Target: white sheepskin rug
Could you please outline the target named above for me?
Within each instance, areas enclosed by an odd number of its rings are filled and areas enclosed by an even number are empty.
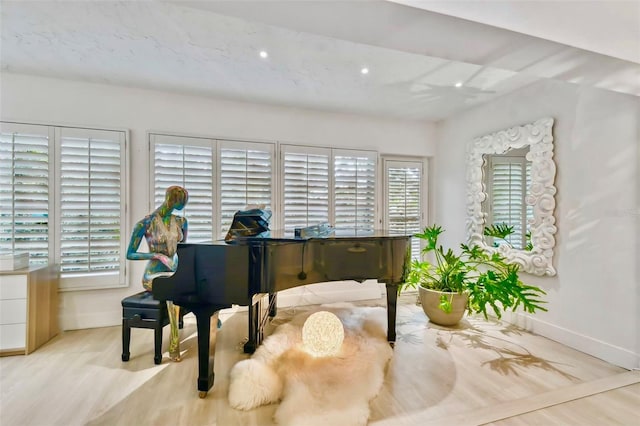
[[[295,316],[290,322],[280,325],[259,347],[250,359],[238,362],[232,369],[230,375],[229,402],[234,409],[247,410],[263,405],[280,402],[273,419],[280,425],[312,426],[317,425],[366,425],[369,415],[369,401],[377,395],[383,383],[386,365],[392,356],[392,350],[386,338],[386,309],[381,307],[358,307],[348,304],[330,304]],[[302,327],[307,317],[320,310],[332,312],[340,319],[344,327],[344,341],[339,353],[334,356],[316,358],[302,350]]]

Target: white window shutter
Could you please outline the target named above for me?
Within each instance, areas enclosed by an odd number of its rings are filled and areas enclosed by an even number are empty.
[[[188,221],[188,242],[202,242],[223,238],[228,230],[235,212],[249,205],[263,205],[267,208],[271,208],[273,195],[273,161],[275,150],[274,144],[219,140],[158,134],[150,134],[153,153],[153,176],[155,200],[155,207],[159,206],[164,200],[166,188],[172,185],[179,185],[188,190],[189,200],[183,212]]]
[[[527,173],[527,166],[524,157],[502,156],[491,156],[490,193],[490,225],[505,224],[513,227],[513,233],[506,238],[507,242],[515,248],[520,249],[524,248],[526,244],[526,229],[527,211],[532,212],[531,207],[527,208],[525,200],[528,182]]]
[[[177,185],[188,190],[189,198],[184,210],[173,212],[179,215],[184,215],[188,220],[188,227],[187,242],[204,242],[212,240],[214,201],[213,188],[215,141],[208,139],[184,137],[150,134],[153,149],[153,176],[154,208],[159,207],[165,200],[166,189],[170,186]]]
[[[251,143],[231,141],[219,141],[220,153],[220,179],[220,220],[219,238],[223,238],[229,229],[235,212],[242,210],[249,206],[263,206],[267,209],[272,209],[273,185],[273,171],[274,145],[265,143]]]
[[[373,152],[351,152],[339,150],[334,150],[333,154],[334,174],[334,206],[335,214],[334,225],[338,228],[348,228],[368,231],[372,231],[375,227],[376,187],[377,154]]]
[[[0,129],[0,250],[9,251],[28,252],[32,264],[47,264],[49,256],[49,239],[51,215],[49,209],[49,193],[51,189],[49,153],[50,140],[49,127],[43,126],[15,125],[3,123]]]
[[[59,259],[62,274],[105,272],[117,273],[124,259],[120,225],[124,220],[123,173],[125,132],[62,128],[59,131],[59,219],[60,227]]]
[[[422,181],[423,171],[421,162],[416,161],[384,160],[386,200],[385,228],[391,233],[407,235],[419,233],[422,229],[422,201],[423,185]],[[412,258],[417,259],[420,254],[420,240],[412,237]]]
[[[283,200],[283,208],[284,230],[291,230],[324,222],[329,222],[329,167],[330,149],[325,149],[295,146],[282,146]]]

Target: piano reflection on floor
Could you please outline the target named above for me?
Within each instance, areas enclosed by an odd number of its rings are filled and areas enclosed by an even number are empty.
[[[200,397],[204,397],[213,384],[213,363],[209,363],[210,329],[210,318],[217,311],[235,304],[248,306],[248,340],[244,347],[245,352],[253,353],[263,338],[263,327],[269,317],[275,316],[277,291],[320,282],[351,280],[361,282],[371,279],[386,283],[388,326],[387,339],[392,345],[395,340],[396,303],[398,287],[404,280],[410,266],[410,235],[394,235],[384,232],[335,229],[330,235],[299,236],[301,233],[272,231],[258,237],[239,238],[230,244],[221,241],[205,244],[180,244],[178,248],[179,265],[174,276],[155,279],[153,285],[154,298],[161,300],[171,300],[195,313],[197,323],[199,368],[197,385]],[[268,294],[268,307],[262,305]]]

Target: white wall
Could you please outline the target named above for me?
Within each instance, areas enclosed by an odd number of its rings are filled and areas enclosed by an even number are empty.
[[[3,73],[0,80],[0,120],[38,123],[125,128],[130,130],[130,188],[129,223],[133,223],[149,212],[149,172],[147,130],[168,131],[193,135],[333,146],[343,148],[375,149],[384,154],[431,156],[435,153],[434,128],[432,124],[388,119],[228,101],[172,93],[76,82],[7,73]],[[129,262],[129,288],[108,290],[66,292],[61,294],[61,327],[65,329],[86,328],[120,324],[121,319],[120,299],[141,289],[139,282],[144,265],[140,262]],[[321,295],[321,291],[312,286],[300,294],[297,302],[332,301],[335,296]]]
[[[554,262],[559,274],[554,277],[525,277],[533,284],[541,286],[548,292],[549,311],[525,319],[512,317],[536,332],[626,368],[640,367],[640,188],[639,109],[638,98],[552,81],[533,86],[442,122],[434,135],[434,126],[428,124],[227,101],[169,93],[3,73],[0,82],[0,119],[39,123],[128,128],[131,132],[131,163],[130,224],[149,212],[147,130],[160,130],[199,135],[376,149],[385,154],[435,156],[432,185],[434,220],[446,228],[443,242],[457,244],[464,240],[465,208],[465,150],[467,142],[477,136],[546,116],[554,117],[555,157],[558,165],[557,184],[557,246]],[[130,288],[109,290],[66,292],[61,297],[61,326],[65,329],[95,327],[120,324],[120,299],[141,288],[138,282],[143,266],[140,262],[130,262]],[[307,302],[318,300],[312,285],[300,298]]]
[[[509,127],[529,123],[546,116],[554,117],[557,202],[555,217],[558,229],[554,261],[558,274],[553,277],[536,277],[524,274],[523,280],[546,289],[549,312],[538,313],[533,316],[509,315],[510,319],[543,335],[615,364],[629,368],[640,367],[640,186],[640,103],[636,97],[554,81],[545,81],[466,112],[438,124],[437,146],[434,174],[435,221],[446,229],[443,242],[456,246],[465,239],[465,150],[468,142],[476,137]]]

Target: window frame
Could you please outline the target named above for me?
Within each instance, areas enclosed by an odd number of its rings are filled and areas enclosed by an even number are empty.
[[[529,150],[515,150],[515,149],[502,154],[487,154],[485,159],[486,163],[486,168],[489,172],[483,176],[487,195],[486,199],[483,203],[483,207],[487,213],[487,224],[491,225],[495,225],[495,207],[493,202],[496,198],[494,196],[495,186],[494,188],[495,165],[519,166],[522,178],[518,182],[522,194],[519,201],[520,237],[519,245],[515,245],[511,238],[506,239],[508,243],[517,250],[526,250],[527,244],[528,222],[533,219],[533,214],[531,206],[526,201],[528,196],[531,178],[531,161],[527,160],[526,155]],[[494,245],[493,237],[486,237],[487,244]],[[513,225],[512,221],[506,225]]]
[[[279,205],[281,214],[277,218],[280,228],[285,229],[285,192],[284,188],[285,180],[285,155],[288,153],[295,153],[303,155],[326,155],[328,163],[328,178],[327,182],[328,200],[327,209],[328,207],[327,222],[336,226],[336,156],[342,156],[348,157],[363,156],[369,157],[374,161],[373,171],[374,175],[373,182],[373,194],[374,198],[373,207],[373,217],[372,228],[375,229],[379,227],[380,219],[379,209],[380,201],[380,172],[379,168],[380,160],[380,156],[378,152],[374,150],[336,148],[328,146],[314,146],[298,144],[283,143],[278,146],[279,152],[279,172],[277,179],[281,189],[280,194]]]
[[[155,200],[155,154],[154,145],[159,144],[193,146],[206,146],[211,148],[212,164],[212,201],[211,224],[211,241],[219,240],[224,238],[222,228],[221,173],[222,151],[225,147],[233,149],[257,150],[263,147],[271,156],[271,206],[276,205],[276,168],[277,162],[275,156],[277,150],[276,143],[265,141],[249,141],[194,135],[180,134],[172,132],[154,131],[148,131],[147,136],[149,155],[149,186],[150,190],[149,205],[149,211],[155,210],[159,205]],[[189,204],[185,207],[188,211]]]
[[[182,135],[163,132],[147,132],[147,140],[149,152],[149,190],[148,211],[151,212],[158,208],[162,201],[156,200],[155,175],[155,144],[175,145],[204,147],[211,148],[211,159],[212,169],[211,173],[212,191],[212,201],[211,230],[210,239],[215,241],[216,218],[215,213],[217,210],[217,198],[216,193],[217,179],[216,172],[218,151],[217,150],[217,141],[213,138],[201,136]],[[182,212],[176,212],[177,215],[182,215]],[[186,238],[189,239],[189,233]],[[188,202],[186,208],[188,210]]]
[[[223,218],[222,215],[222,185],[221,181],[222,175],[222,150],[226,148],[231,150],[260,151],[264,150],[270,154],[271,168],[271,177],[270,188],[271,200],[267,207],[273,210],[277,202],[275,191],[277,176],[275,172],[276,166],[276,154],[277,148],[275,143],[263,142],[244,141],[229,139],[216,139],[217,143],[217,158],[216,169],[214,173],[219,184],[215,186],[216,196],[216,202],[214,203],[218,217],[217,225],[216,229],[220,231],[218,238],[224,238],[226,233],[222,227]]]
[[[49,173],[49,184],[48,201],[49,205],[48,256],[48,264],[54,264],[61,268],[61,205],[61,144],[62,132],[85,132],[89,134],[97,132],[107,132],[115,134],[120,145],[120,192],[119,259],[117,272],[99,272],[61,273],[58,288],[60,292],[128,287],[126,260],[126,253],[129,236],[129,228],[128,207],[130,190],[129,171],[129,148],[130,134],[128,129],[108,127],[75,125],[61,125],[53,123],[46,123],[11,121],[0,121],[3,131],[8,128],[22,128],[37,127],[46,130],[48,135]]]
[[[426,208],[429,204],[428,195],[428,162],[426,158],[421,157],[397,156],[381,155],[381,162],[383,181],[383,192],[381,201],[383,208],[383,212],[382,225],[384,230],[389,231],[390,225],[390,215],[388,199],[389,195],[389,168],[394,167],[410,167],[414,166],[420,168],[419,211],[420,215],[418,229],[419,232],[425,227],[428,219],[428,213]],[[424,245],[423,241],[414,237],[412,240],[412,259],[418,260],[422,249]],[[418,253],[414,252],[414,247]]]
[[[280,229],[286,229],[285,204],[285,176],[286,172],[285,161],[285,157],[287,153],[291,153],[303,155],[312,155],[327,156],[327,222],[331,224],[334,223],[332,189],[334,186],[332,160],[331,148],[325,147],[290,144],[279,144],[278,148],[279,152],[279,172],[277,180],[281,189],[278,203],[280,214],[273,216],[277,216],[277,224]]]
[[[271,219],[271,229],[284,229],[285,221],[285,159],[287,154],[305,154],[326,156],[327,162],[327,189],[328,197],[327,206],[328,212],[327,216],[329,224],[335,224],[336,212],[336,166],[335,161],[337,156],[367,156],[374,162],[373,173],[373,228],[388,230],[387,191],[387,164],[407,164],[421,168],[419,201],[420,228],[424,227],[427,214],[428,198],[428,160],[424,157],[382,155],[376,150],[334,148],[329,146],[308,145],[302,144],[214,137],[177,134],[172,132],[150,131],[148,137],[150,157],[149,187],[153,195],[155,178],[154,163],[154,143],[176,144],[168,139],[163,141],[152,141],[153,135],[163,135],[171,138],[184,140],[183,144],[192,145],[197,141],[213,144],[215,148],[215,168],[213,172],[214,192],[214,210],[212,214],[212,229],[218,229],[221,225],[221,191],[220,180],[221,150],[224,146],[230,149],[259,147],[265,148],[268,144],[273,151],[271,180],[272,206],[274,213]],[[216,240],[225,237],[213,234],[211,239]],[[151,209],[158,207],[149,205]]]
[[[374,174],[373,179],[373,206],[372,231],[379,227],[380,221],[380,205],[384,200],[380,200],[380,170],[379,166],[380,162],[380,156],[377,151],[369,150],[341,149],[333,148],[331,150],[331,166],[332,170],[331,175],[333,181],[332,190],[333,221],[330,223],[336,223],[336,217],[337,213],[336,208],[336,156],[353,157],[369,157],[369,159],[373,161],[373,167],[372,169]]]
[[[53,263],[52,255],[56,252],[55,236],[56,210],[55,200],[51,195],[55,187],[55,150],[51,149],[50,145],[55,136],[55,128],[51,126],[38,124],[0,121],[0,131],[4,132],[42,135],[47,138],[47,158],[48,178],[47,182],[48,188],[48,202],[47,213],[48,217],[47,226],[47,263]],[[23,251],[15,248],[15,226],[12,233],[13,242],[11,250]],[[15,215],[15,199],[12,195],[11,204],[12,215]],[[15,195],[15,182],[13,177],[11,192]],[[15,172],[15,165],[12,159],[12,176]]]

